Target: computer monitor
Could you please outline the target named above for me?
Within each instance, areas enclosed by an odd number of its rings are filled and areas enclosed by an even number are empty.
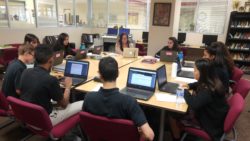
[[[183,44],[185,42],[186,38],[186,33],[178,33],[178,42],[179,44]]]
[[[118,33],[118,29],[112,28],[108,28],[107,34],[110,35],[117,35]]]
[[[142,34],[142,38],[143,42],[147,43],[148,41],[148,33],[150,32],[143,32]]]
[[[126,33],[128,36],[130,33],[130,29],[122,28],[120,28],[119,31],[119,35],[123,34],[121,33]]]
[[[211,43],[216,42],[218,37],[218,35],[203,35],[202,43],[203,43],[207,46],[211,45]]]

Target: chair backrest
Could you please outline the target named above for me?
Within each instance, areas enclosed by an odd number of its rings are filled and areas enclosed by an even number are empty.
[[[244,100],[240,94],[238,93],[234,94],[228,101],[228,103],[230,107],[224,122],[224,132],[227,133],[231,131],[236,121],[243,110],[244,106]]]
[[[40,106],[27,102],[21,100],[10,96],[6,98],[7,99],[14,113],[14,116],[22,122],[26,124],[29,128],[32,131],[37,134],[39,134],[43,136],[48,136],[53,127],[50,119],[47,112],[46,113],[45,109]]]
[[[105,117],[99,116],[94,115],[86,112],[80,112],[80,124],[85,133],[87,134],[91,141],[139,141],[140,137],[137,128],[132,121],[128,120],[120,119],[110,119]]]
[[[0,92],[0,109],[7,111],[9,110],[9,105],[7,100],[3,92],[1,90]]]
[[[54,46],[57,41],[58,35],[53,35],[55,36],[45,36],[43,40],[43,43],[51,46],[52,48]]]
[[[232,80],[236,82],[236,83],[240,80],[244,73],[242,70],[237,67],[234,67],[233,73]]]
[[[240,79],[236,85],[235,91],[240,94],[241,94],[241,96],[245,99],[248,94],[250,91],[250,81],[244,79]]]

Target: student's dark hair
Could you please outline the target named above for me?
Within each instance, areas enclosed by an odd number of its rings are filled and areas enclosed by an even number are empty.
[[[60,45],[64,46],[63,43],[66,38],[70,36],[66,33],[62,33],[58,36],[58,40],[57,40]]]
[[[228,70],[229,74],[232,74],[232,72],[234,68],[234,62],[231,55],[230,54],[228,49],[224,43],[220,42],[214,42],[209,46],[204,49],[208,52],[209,55],[214,55],[215,57],[214,61],[216,62],[214,63],[221,66],[226,65],[226,66]]]
[[[106,58],[102,58],[99,63],[99,70],[100,74],[104,81],[109,82],[115,81],[117,78],[119,73],[118,68],[118,64],[116,60],[114,58],[110,57],[104,57]]]
[[[37,42],[39,45],[40,43],[39,39],[36,35],[29,33],[25,35],[24,40],[24,44],[30,43],[29,44],[32,42]]]
[[[121,51],[123,51],[123,46],[121,45],[123,45],[122,41],[122,37],[125,36],[127,37],[127,47],[129,47],[129,40],[128,36],[125,32],[119,35],[119,43]]]
[[[46,64],[53,55],[53,51],[49,46],[44,44],[42,44],[38,45],[35,49],[35,58],[37,65],[41,65]]]
[[[215,71],[216,71],[215,68],[214,63],[212,63],[207,59],[199,59],[195,61],[195,65],[198,70],[200,74],[200,76],[198,82],[198,90],[200,90],[206,88],[220,95],[225,95],[226,93],[226,89],[223,84],[219,78],[216,74]]]
[[[178,40],[174,37],[169,37],[168,39],[172,41],[173,41],[173,50],[175,51],[179,51],[179,49]]]

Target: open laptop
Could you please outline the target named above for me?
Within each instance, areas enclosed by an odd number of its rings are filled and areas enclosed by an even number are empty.
[[[89,62],[85,61],[79,61],[71,60],[67,60],[65,69],[64,74],[65,77],[72,77],[72,85],[75,86],[80,84],[86,81],[88,76],[89,64]]]
[[[177,59],[177,75],[178,77],[182,77],[194,79],[194,75],[193,71],[186,71],[182,70],[182,66],[180,61],[181,60]]]
[[[123,57],[126,58],[137,58],[138,56],[138,48],[124,48],[123,53]]]
[[[97,54],[100,55],[102,51],[103,45],[97,45],[99,46],[94,46],[93,53],[93,54]]]
[[[158,85],[160,91],[167,92],[167,93],[176,94],[176,90],[178,89],[179,85],[180,84],[168,82],[167,79],[166,73],[166,69],[165,65],[162,65],[161,67],[157,69],[157,73]]]
[[[64,71],[65,67],[65,65],[63,62],[64,56],[64,51],[58,51],[53,53],[55,54],[53,55],[54,59],[53,66],[53,70],[59,71],[63,72],[61,71]]]
[[[76,53],[75,60],[79,60],[87,58],[87,56],[88,50],[86,49],[79,49],[81,50],[77,50]]]
[[[143,100],[148,100],[154,93],[156,85],[156,71],[148,70],[144,69],[134,68],[130,67],[129,69],[127,83],[126,87],[121,90],[121,93],[124,94],[129,95],[135,98]]]
[[[165,62],[175,62],[177,57],[178,57],[177,52],[175,51],[161,51],[160,54],[160,61]]]

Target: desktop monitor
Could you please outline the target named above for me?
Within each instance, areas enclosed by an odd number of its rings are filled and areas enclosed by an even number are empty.
[[[115,37],[118,33],[118,29],[112,28],[108,28],[107,34],[110,35],[115,35]]]
[[[216,42],[218,37],[218,35],[203,35],[202,43],[203,43],[207,46],[211,45],[211,43]]]
[[[142,38],[143,42],[147,43],[148,41],[148,32],[143,32],[142,34]]]
[[[120,28],[119,31],[119,35],[123,34],[121,33],[126,33],[128,36],[130,33],[130,29],[122,28]]]
[[[186,38],[186,33],[178,33],[178,42],[179,44],[183,44],[185,42]]]

